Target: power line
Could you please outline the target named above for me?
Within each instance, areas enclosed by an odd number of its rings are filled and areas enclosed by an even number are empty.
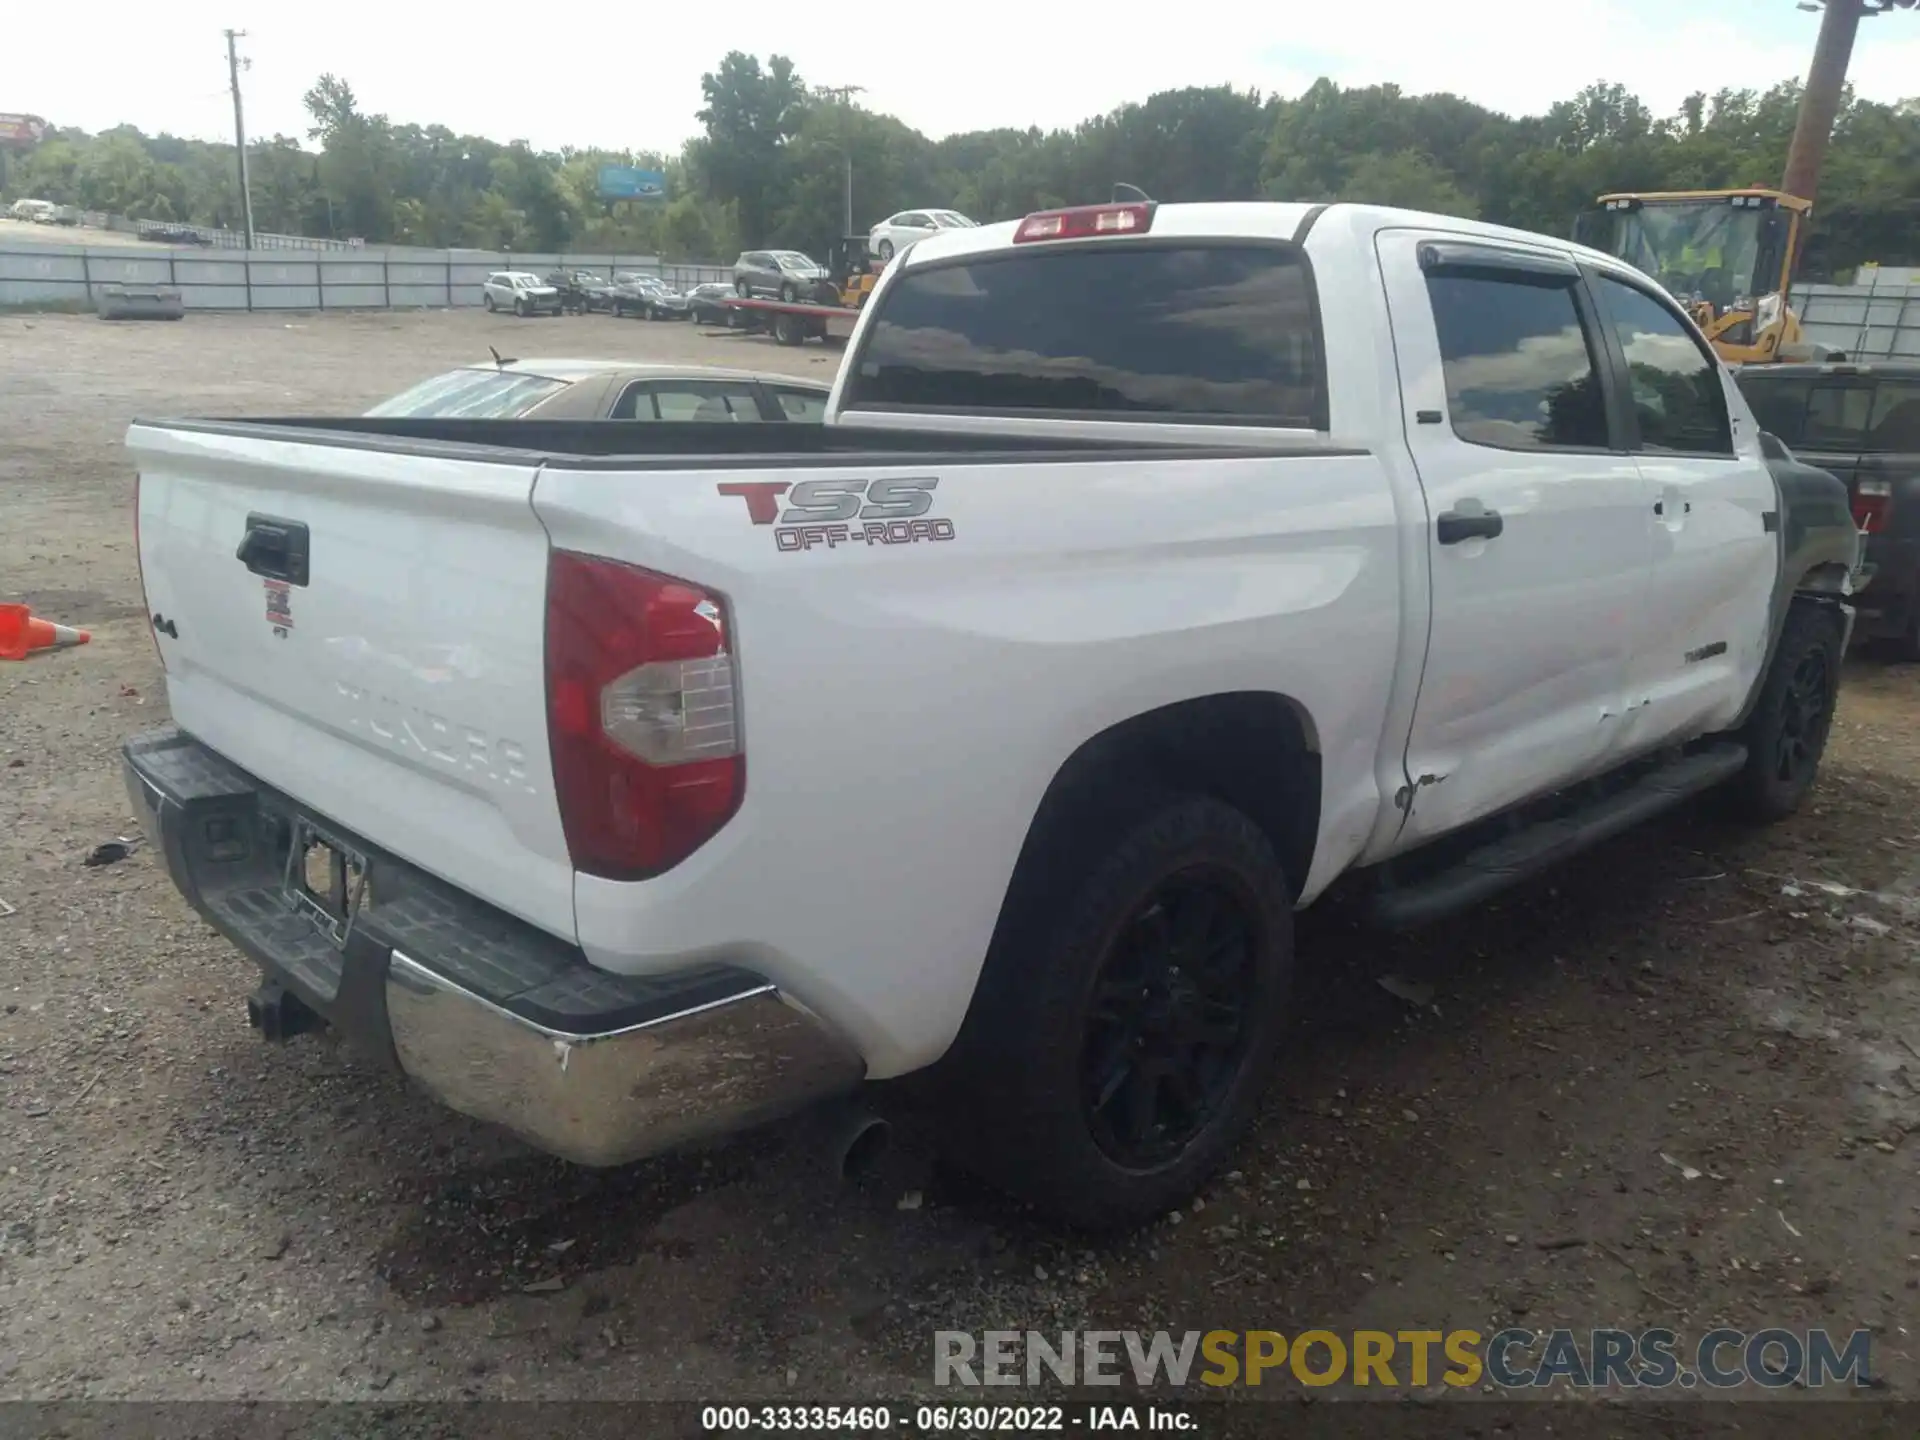
[[[228,29],[224,31],[227,44],[231,89],[233,102],[238,174],[242,201],[247,251],[253,251],[255,243],[253,210],[251,202],[242,96],[238,74],[243,63],[250,69],[251,60],[243,61],[238,55],[236,45],[237,39],[245,36],[247,32]]]

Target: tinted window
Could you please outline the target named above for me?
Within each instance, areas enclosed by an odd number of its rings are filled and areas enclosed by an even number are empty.
[[[1920,453],[1920,380],[1881,380],[1877,388],[1865,448],[1874,452]]]
[[[1309,275],[1300,256],[1277,248],[1098,243],[1050,253],[1023,252],[905,271],[887,292],[849,382],[849,405],[1232,418],[1308,428],[1320,422],[1321,362]]]
[[[1642,449],[1655,451],[1732,454],[1732,441],[1718,361],[1709,355],[1672,310],[1643,291],[1608,277],[1601,277],[1599,289],[1628,366],[1631,394],[1639,425]]]
[[[810,391],[776,390],[773,393],[787,419],[800,422],[818,422],[823,420],[826,407],[827,395]]]
[[[1604,448],[1609,444],[1605,408],[1590,344],[1569,285],[1528,283],[1517,277],[1440,273],[1428,276],[1453,429],[1461,439],[1477,444],[1525,450],[1569,447]]]
[[[1761,429],[1772,434],[1789,446],[1802,446],[1807,415],[1811,382],[1803,378],[1767,377],[1743,371],[1737,373],[1737,381]]]
[[[1804,447],[1813,450],[1859,451],[1864,445],[1874,398],[1872,387],[1863,385],[1815,384],[1808,393],[1803,434]]]
[[[631,385],[613,409],[611,418],[676,422],[760,422],[762,417],[751,387],[720,382],[655,382]]]

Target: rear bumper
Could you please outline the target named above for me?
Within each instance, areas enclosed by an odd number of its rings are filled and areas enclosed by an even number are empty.
[[[502,1126],[543,1150],[585,1165],[618,1165],[694,1139],[751,1126],[853,1087],[865,1072],[859,1055],[762,978],[731,966],[708,964],[657,977],[619,977],[589,965],[578,950],[450,887],[309,814],[174,727],[133,738],[124,748],[124,774],[135,810],[175,884],[195,909],[264,971],[373,1058],[408,1075],[452,1109]],[[338,942],[285,897],[287,860],[296,819],[313,821],[368,861],[368,900]]]

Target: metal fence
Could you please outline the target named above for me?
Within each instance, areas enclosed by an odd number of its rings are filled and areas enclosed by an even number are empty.
[[[1911,282],[1882,284],[1878,271],[1865,271],[1855,285],[1796,285],[1793,300],[1807,338],[1838,349],[1850,359],[1867,360],[1899,358],[1920,360],[1920,286]]]
[[[247,251],[210,254],[202,248],[92,247],[0,243],[0,308],[93,308],[104,286],[159,285],[177,287],[188,310],[297,311],[398,308],[456,308],[481,306],[485,277],[500,270],[525,270],[543,275],[561,269],[653,275],[679,286],[732,279],[731,266],[664,264],[655,256],[502,253],[462,250],[441,251],[400,248],[330,252]]]

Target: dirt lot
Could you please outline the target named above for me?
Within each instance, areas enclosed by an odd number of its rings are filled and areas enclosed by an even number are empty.
[[[856,1398],[925,1388],[935,1328],[1497,1328],[1505,1324],[1871,1328],[1886,1396],[1920,1397],[1920,671],[1855,662],[1822,783],[1805,814],[1766,834],[1688,814],[1628,838],[1486,910],[1402,942],[1363,941],[1336,910],[1303,921],[1304,990],[1296,1041],[1256,1136],[1199,1207],[1124,1241],[1089,1245],[902,1157],[866,1189],[832,1184],[791,1130],[601,1175],[570,1169],[436,1107],[322,1038],[269,1049],[245,1025],[250,966],[185,909],[151,855],[85,869],[89,849],[132,829],[115,757],[122,736],[164,718],[162,677],[142,622],[121,435],[130,416],[356,410],[440,367],[503,349],[689,359],[830,374],[832,353],[601,318],[514,324],[473,314],[193,318],[179,326],[111,327],[86,317],[0,317],[0,597],[95,632],[88,647],[0,669],[0,897],[17,909],[0,920],[0,1380],[4,1398]]]

